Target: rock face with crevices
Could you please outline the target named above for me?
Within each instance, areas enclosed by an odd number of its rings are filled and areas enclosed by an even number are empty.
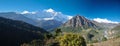
[[[97,26],[93,23],[91,23],[93,22],[89,20],[82,16],[78,15],[74,17],[65,23],[64,22],[63,27],[70,27],[77,28],[75,27],[87,28],[91,27],[92,28],[96,28]]]
[[[80,32],[84,30],[91,29],[89,28],[93,29],[97,29],[99,27],[97,25],[92,22],[94,21],[89,20],[83,16],[77,15],[75,16],[69,20],[59,27],[63,32]]]

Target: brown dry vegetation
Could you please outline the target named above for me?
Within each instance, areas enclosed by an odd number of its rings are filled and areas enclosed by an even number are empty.
[[[87,44],[87,46],[120,46],[120,38],[116,38],[112,39],[102,42],[90,44]]]

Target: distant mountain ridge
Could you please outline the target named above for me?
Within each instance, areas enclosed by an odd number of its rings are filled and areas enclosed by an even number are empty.
[[[49,30],[59,27],[62,23],[63,25],[63,21],[61,21],[64,20],[65,21],[62,16],[61,18],[60,16],[62,15],[58,15],[59,17],[59,18],[57,17],[58,18],[55,17],[53,18],[57,18],[55,19],[50,20],[46,20],[42,19],[44,20],[40,20],[43,18],[38,18],[43,16],[44,16],[44,18],[46,17],[43,15],[41,16],[41,14],[22,14],[14,12],[7,12],[5,13],[0,13],[0,17],[9,18],[10,19],[22,21],[26,22],[35,26],[43,28],[47,30]],[[63,20],[61,20],[59,21],[59,19],[61,19]],[[66,20],[67,18],[64,17]],[[57,21],[56,19],[57,19],[58,19]],[[48,15],[49,15],[49,14],[48,13]],[[46,14],[46,16],[47,16],[47,15]],[[52,15],[51,14],[51,16],[52,16]],[[31,18],[32,17],[34,18]],[[50,28],[50,26],[51,26],[51,27]]]
[[[37,22],[39,23],[36,24],[36,26],[41,27],[48,30],[49,31],[53,30],[53,29],[58,27],[64,23],[54,20],[49,20],[43,21],[45,20],[41,20]]]
[[[19,14],[15,12],[3,12],[5,13],[0,13],[0,17],[8,18],[9,19],[22,21],[26,22],[33,25],[35,24],[35,21],[22,15],[23,14]]]
[[[46,9],[48,10],[38,11],[33,14],[29,13],[23,14],[25,16],[32,19],[37,20],[54,20],[59,21],[63,23],[70,19],[71,17],[72,19],[72,16],[66,15],[60,12],[57,12],[52,9]]]

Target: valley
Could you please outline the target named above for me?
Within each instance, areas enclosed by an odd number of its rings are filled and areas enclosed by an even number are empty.
[[[65,41],[59,41],[60,40],[64,38],[65,36],[65,39],[63,40],[67,40],[69,44],[72,45],[74,44],[70,43],[69,42],[73,42],[66,39],[70,39],[69,36],[70,34],[72,39],[72,35],[77,37],[81,37],[77,39],[79,39],[83,38],[85,40],[81,42],[86,42],[83,44],[87,44],[85,45],[84,46],[88,45],[86,46],[110,46],[111,44],[111,46],[116,45],[114,46],[119,46],[119,35],[120,37],[119,33],[120,31],[119,26],[120,28],[119,24],[108,23],[108,24],[106,23],[99,23],[92,20],[90,20],[86,18],[83,16],[77,15],[70,19],[64,23],[62,24],[59,22],[54,21],[52,20],[48,20],[43,22],[44,21],[39,21],[37,22],[42,22],[41,26],[42,25],[44,28],[44,29],[40,28],[40,27],[33,24],[27,21],[23,21],[21,18],[19,19],[15,17],[14,19],[14,15],[11,15],[11,16],[7,13],[2,13],[0,16],[1,16],[0,20],[1,26],[0,24],[1,38],[2,36],[1,40],[1,44],[2,42],[4,43],[0,45],[3,45],[8,46],[6,45],[5,44],[5,43],[9,45],[16,46],[20,45],[23,46],[42,46],[40,45],[47,46],[70,46],[66,44],[61,43]],[[7,39],[7,37],[9,41],[7,43],[3,41],[7,41],[4,39]],[[45,30],[45,27],[47,29],[52,29],[49,31]],[[19,14],[14,14],[20,16],[22,15]],[[25,17],[23,18],[27,19],[29,18]],[[14,43],[15,42],[17,42],[20,44]],[[13,40],[14,42],[13,42],[11,41],[9,40]],[[54,27],[55,26],[52,25],[57,25],[57,26]],[[108,43],[112,43],[109,45],[108,44]],[[53,26],[53,27],[55,28],[50,28]],[[78,46],[77,44],[74,46]],[[62,37],[63,35],[64,37]],[[75,39],[74,37],[73,39]],[[80,45],[82,45],[81,43]],[[105,27],[104,25],[105,24]],[[46,25],[48,26],[45,26]],[[11,28],[8,28],[9,27]],[[10,38],[11,37],[13,38]],[[17,40],[14,40],[15,39]],[[10,42],[12,43],[9,43]]]
[[[0,0],[0,46],[120,46],[120,0]]]

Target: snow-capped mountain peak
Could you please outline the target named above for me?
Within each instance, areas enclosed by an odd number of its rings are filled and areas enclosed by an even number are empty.
[[[34,12],[24,11],[20,14],[24,14],[26,17],[36,20],[54,20],[59,21],[64,23],[65,22],[71,18],[72,18],[72,16],[63,14],[64,13],[58,12],[56,11],[51,8],[48,8],[50,9],[46,9],[41,11]]]
[[[26,11],[24,11],[20,14],[36,14],[36,12],[30,12],[25,10]]]
[[[46,12],[53,13],[55,13],[55,11],[54,10],[50,8],[50,9],[43,10]]]
[[[108,23],[119,24],[119,22],[109,20],[105,18],[94,18],[93,20],[99,23]]]
[[[74,16],[67,16],[68,19],[70,19]]]

